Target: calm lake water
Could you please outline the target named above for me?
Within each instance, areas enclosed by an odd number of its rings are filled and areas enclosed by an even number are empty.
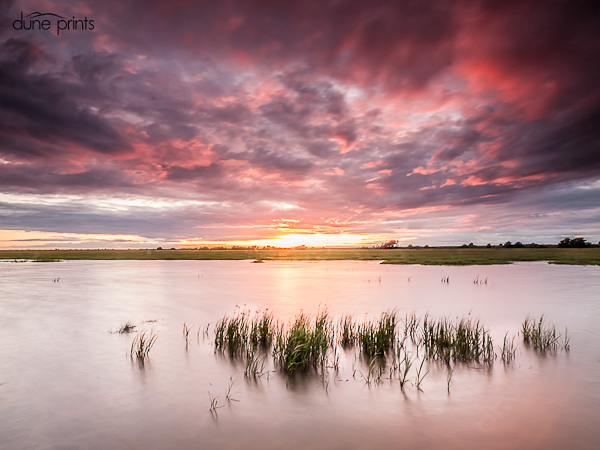
[[[248,261],[70,261],[57,263],[0,263],[0,448],[5,449],[362,449],[366,448],[451,449],[598,449],[600,434],[600,268],[527,263],[502,266],[397,266],[366,262],[269,262],[254,265]],[[287,378],[269,359],[269,373],[257,379],[244,379],[244,365],[214,351],[214,324],[226,314],[237,312],[238,308],[272,311],[276,318],[288,322],[301,312],[314,314],[325,306],[334,319],[348,312],[359,318],[375,317],[390,309],[405,314],[478,318],[491,333],[496,345],[500,345],[506,332],[517,334],[525,317],[543,315],[562,332],[568,326],[571,349],[542,354],[524,346],[519,336],[516,361],[507,367],[498,358],[490,368],[475,365],[455,366],[448,393],[446,369],[432,364],[419,392],[413,385],[401,390],[397,379],[384,374],[380,383],[367,384],[363,376],[369,369],[353,352],[341,352],[340,371]],[[134,334],[112,333],[128,320],[159,335],[145,366],[128,357]],[[192,337],[187,348],[181,331],[185,321]],[[209,394],[218,398],[217,414],[210,412]],[[232,381],[231,399],[225,397]],[[473,283],[478,278],[488,284]]]

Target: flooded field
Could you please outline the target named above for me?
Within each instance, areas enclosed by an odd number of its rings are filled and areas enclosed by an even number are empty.
[[[7,449],[188,449],[197,448],[296,449],[429,448],[462,449],[595,449],[600,439],[600,295],[600,268],[526,263],[501,266],[398,266],[348,261],[295,262],[203,261],[68,261],[53,263],[0,263],[0,448]],[[396,310],[399,332],[406,316],[479,320],[493,340],[496,357],[491,364],[474,362],[450,364],[425,359],[414,347],[406,348],[412,363],[403,388],[390,356],[383,370],[370,370],[371,357],[365,357],[359,345],[345,349],[337,345],[324,368],[286,376],[269,352],[262,375],[245,377],[246,361],[215,349],[215,325],[226,315],[267,311],[287,326],[302,312],[313,319],[325,309],[334,324],[347,313],[360,323],[380,318],[382,313]],[[561,337],[558,349],[543,352],[524,345],[520,331],[527,315],[553,323]],[[132,342],[141,330],[158,336],[144,363],[130,354]],[[505,334],[515,337],[515,360],[505,365],[500,356]],[[136,326],[130,334],[117,332],[127,321]],[[564,349],[565,327],[569,348]]]

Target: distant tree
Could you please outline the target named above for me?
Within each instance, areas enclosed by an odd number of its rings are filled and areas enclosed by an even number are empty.
[[[396,248],[398,247],[398,240],[390,240],[380,245],[379,248],[385,249]]]
[[[504,245],[505,248],[512,248],[512,243],[511,241],[507,241]]]
[[[489,242],[486,246],[486,248],[491,248],[491,244]]]
[[[471,248],[475,247],[473,243],[469,243],[468,246],[470,248]]]
[[[584,238],[565,238],[559,242],[558,245],[559,248],[581,248],[590,247],[592,243],[588,243]]]
[[[518,241],[512,246],[515,248],[523,248],[523,246],[522,242]]]
[[[161,247],[157,247],[157,250],[163,250],[163,248]]]

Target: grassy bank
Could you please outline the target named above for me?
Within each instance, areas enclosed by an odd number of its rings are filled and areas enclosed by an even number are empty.
[[[0,260],[17,260],[21,259],[41,261],[70,260],[265,260],[380,260],[390,264],[457,265],[505,264],[520,261],[547,261],[558,264],[591,265],[600,265],[600,247],[586,248],[503,248],[499,247],[485,248],[410,248],[388,249],[309,249],[303,250],[281,249],[257,250],[0,250]]]

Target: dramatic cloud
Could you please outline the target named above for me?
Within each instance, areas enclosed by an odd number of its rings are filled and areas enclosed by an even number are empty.
[[[0,124],[0,229],[59,233],[9,245],[93,245],[115,234],[114,246],[146,246],[156,242],[183,244],[268,239],[284,235],[317,233],[348,236],[348,241],[363,243],[394,238],[409,243],[442,244],[502,242],[506,240],[553,242],[565,235],[581,235],[599,241],[600,109],[600,13],[590,2],[536,1],[463,1],[385,0],[374,3],[350,0],[332,1],[104,1],[24,1],[0,5]],[[28,14],[38,11],[83,21],[57,33],[56,18],[48,15],[49,30],[33,29]]]

